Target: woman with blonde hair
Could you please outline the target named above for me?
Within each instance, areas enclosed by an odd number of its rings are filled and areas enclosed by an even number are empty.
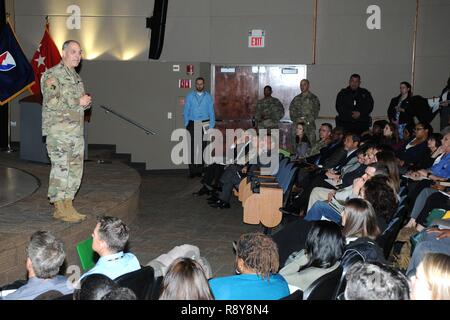
[[[413,300],[450,300],[450,256],[438,253],[428,253],[419,265],[417,269],[416,275],[411,278],[412,282],[412,289],[411,296]]]
[[[211,291],[202,266],[195,260],[188,258],[177,258],[171,265],[163,280],[160,297],[159,300],[215,300]]]

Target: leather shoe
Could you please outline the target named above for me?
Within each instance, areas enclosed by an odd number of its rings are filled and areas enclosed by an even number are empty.
[[[216,203],[221,200],[217,198],[214,199],[208,200],[208,204],[211,205]]]
[[[217,202],[210,205],[213,208],[222,209],[226,209],[230,208],[230,204],[221,200],[218,200]]]
[[[209,195],[210,193],[210,192],[207,188],[203,186],[199,191],[193,193],[194,196],[202,196],[206,194]]]
[[[219,199],[217,195],[215,194],[212,195],[208,198],[207,199],[208,203],[211,202],[213,203],[218,201]]]
[[[301,214],[290,211],[287,209],[283,207],[282,207],[278,209],[280,210],[279,211],[283,213],[284,214],[296,216],[301,216],[299,215]]]

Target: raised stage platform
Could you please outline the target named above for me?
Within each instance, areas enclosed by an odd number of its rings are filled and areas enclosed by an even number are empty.
[[[119,161],[105,164],[92,161],[85,162],[84,178],[79,192],[75,200],[74,205],[81,213],[89,215],[86,220],[77,224],[73,224],[53,219],[53,208],[49,203],[47,199],[48,180],[50,169],[50,165],[31,162],[20,160],[18,153],[8,154],[0,152],[0,286],[4,285],[19,279],[25,279],[26,274],[25,263],[26,258],[25,249],[32,233],[38,230],[49,230],[64,241],[66,247],[67,265],[80,265],[75,246],[77,242],[90,236],[96,223],[96,216],[104,214],[115,216],[121,218],[127,223],[131,223],[137,214],[141,179],[139,173],[134,169]]]

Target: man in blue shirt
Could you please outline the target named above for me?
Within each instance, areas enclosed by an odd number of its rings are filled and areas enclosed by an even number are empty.
[[[214,128],[215,124],[215,118],[213,100],[212,96],[204,90],[205,82],[204,78],[198,77],[195,82],[196,90],[189,93],[185,99],[184,112],[184,125],[189,132],[191,145],[190,150],[190,160],[189,167],[190,177],[201,176],[203,171],[203,151],[206,147],[206,142],[203,141],[203,135],[208,128]],[[194,132],[197,132],[197,136],[195,136]]]
[[[55,238],[50,232],[44,231],[37,231],[32,236],[27,248],[27,255],[26,266],[28,274],[28,282],[12,293],[2,298],[5,300],[32,300],[43,293],[53,290],[61,292],[63,295],[73,293],[73,287],[66,277],[58,274],[65,258],[64,246],[61,240]]]
[[[119,218],[104,216],[99,218],[96,226],[92,235],[93,238],[92,249],[99,254],[100,258],[94,267],[83,275],[80,280],[91,274],[103,274],[113,280],[122,275],[128,273],[135,271],[141,268],[140,264],[136,256],[131,253],[124,253],[123,251],[129,238],[129,229]]]

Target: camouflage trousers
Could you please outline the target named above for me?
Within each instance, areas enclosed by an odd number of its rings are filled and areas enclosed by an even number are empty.
[[[49,157],[51,161],[51,169],[49,181],[48,197],[49,197],[51,203],[62,200],[67,199],[73,200],[80,186],[83,173],[84,147],[84,140],[83,136],[72,136],[68,135],[62,136],[57,136],[49,135],[47,138],[47,149]]]

